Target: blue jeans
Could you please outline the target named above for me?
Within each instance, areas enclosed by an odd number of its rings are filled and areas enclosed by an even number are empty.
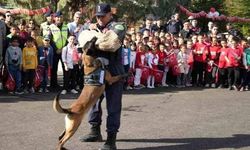
[[[21,72],[19,66],[9,65],[8,64],[8,69],[10,73],[14,79],[16,83],[16,90],[20,90],[21,88]]]
[[[44,91],[47,87],[48,81],[48,68],[44,67],[42,75],[42,81],[40,89],[41,87]]]

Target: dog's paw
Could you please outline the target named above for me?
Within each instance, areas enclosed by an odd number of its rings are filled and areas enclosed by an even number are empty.
[[[121,78],[125,78],[129,76],[129,74],[127,73],[120,75]]]

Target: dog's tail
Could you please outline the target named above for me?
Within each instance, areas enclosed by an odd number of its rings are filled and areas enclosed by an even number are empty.
[[[59,92],[54,99],[53,103],[53,107],[54,111],[58,112],[59,113],[63,113],[70,114],[71,113],[70,109],[68,109],[62,108],[59,102],[60,92]]]

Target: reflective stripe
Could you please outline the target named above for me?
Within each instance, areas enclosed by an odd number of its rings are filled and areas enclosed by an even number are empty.
[[[52,39],[55,44],[57,48],[57,49],[61,50],[66,44],[68,36],[68,28],[66,24],[63,24],[61,30],[55,25],[53,23],[50,27],[52,35],[53,35],[53,39]]]

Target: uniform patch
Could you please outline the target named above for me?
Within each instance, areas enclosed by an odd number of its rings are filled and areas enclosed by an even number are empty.
[[[122,25],[115,25],[115,29],[120,30],[125,30],[124,26]]]

